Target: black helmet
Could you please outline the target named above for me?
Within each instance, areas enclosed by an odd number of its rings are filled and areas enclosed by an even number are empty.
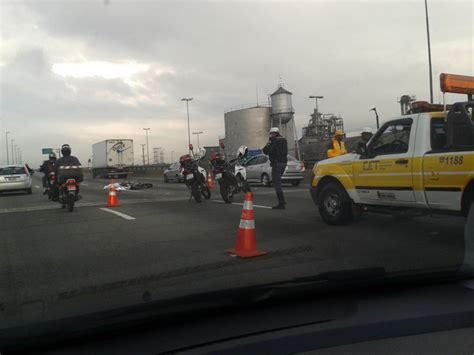
[[[57,159],[57,157],[55,153],[54,152],[50,152],[52,153],[49,153],[49,157],[50,161],[52,159]]]
[[[69,145],[67,144],[63,144],[61,148],[61,152],[63,156],[70,156],[71,154],[71,149]]]

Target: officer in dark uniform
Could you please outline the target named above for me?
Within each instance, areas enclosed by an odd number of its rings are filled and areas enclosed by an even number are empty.
[[[285,209],[285,202],[282,187],[282,177],[285,171],[287,164],[287,159],[288,151],[287,140],[281,136],[277,127],[272,127],[269,134],[270,136],[268,142],[263,149],[264,154],[268,155],[272,169],[272,181],[274,185],[278,200],[278,205],[271,208],[275,209]]]

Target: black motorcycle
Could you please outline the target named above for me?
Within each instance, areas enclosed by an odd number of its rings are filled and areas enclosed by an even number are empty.
[[[246,171],[239,158],[229,161],[219,153],[213,153],[210,159],[213,171],[214,179],[218,181],[221,195],[224,202],[229,203],[233,202],[234,195],[241,191],[245,193],[251,191],[248,183],[246,179]]]
[[[62,209],[67,207],[70,212],[72,212],[74,208],[75,201],[77,200],[77,195],[79,187],[79,183],[76,179],[72,178],[68,178],[65,183],[61,184],[59,188],[60,194],[59,200],[62,205]]]
[[[48,173],[46,189],[46,192],[49,200],[56,201],[58,201],[58,197],[59,193],[57,184],[56,183],[56,176],[54,172],[49,172],[51,173]]]
[[[197,203],[201,202],[203,197],[206,199],[210,199],[211,195],[211,192],[207,184],[206,172],[205,169],[200,166],[202,157],[198,159],[194,159],[188,154],[180,157],[180,163],[182,171],[183,176],[187,187],[190,189],[191,193],[190,199],[194,198]]]

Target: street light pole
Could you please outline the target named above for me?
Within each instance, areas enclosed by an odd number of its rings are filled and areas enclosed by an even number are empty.
[[[11,150],[12,160],[12,164],[15,164],[14,149],[14,139],[11,139]]]
[[[11,131],[6,131],[5,135],[6,137],[6,151],[7,161],[7,165],[9,165],[9,154],[8,139],[8,135],[10,132]]]
[[[148,134],[148,130],[149,132],[150,128],[144,128],[142,129],[146,131],[146,141],[147,157],[147,165],[150,165],[149,158],[149,149]]]
[[[430,93],[430,103],[433,103],[433,89],[432,68],[431,54],[430,35],[429,26],[428,7],[427,0],[425,0],[425,13],[426,23],[427,39],[428,53],[429,69],[429,73]]]
[[[378,113],[376,107],[373,108],[368,111],[374,111],[375,115],[376,115],[376,119],[377,129],[379,129],[379,118]]]
[[[201,131],[199,132],[192,132],[193,135],[197,135],[197,142],[198,150],[200,150],[200,148],[199,135],[205,133]]]
[[[147,144],[141,144],[142,148],[142,159],[144,167],[146,165],[145,162],[145,145]]]
[[[191,154],[191,150],[190,147],[191,143],[190,134],[190,127],[189,110],[189,101],[193,100],[193,98],[182,98],[181,101],[186,101],[187,116],[188,130],[188,144],[189,154]]]

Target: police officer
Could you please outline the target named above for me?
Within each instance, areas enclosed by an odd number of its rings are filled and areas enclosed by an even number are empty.
[[[357,142],[356,147],[356,153],[361,154],[366,150],[366,148],[367,144],[373,135],[372,129],[369,127],[364,127],[361,133],[361,137],[359,141]]]
[[[263,149],[264,154],[268,155],[272,169],[272,182],[273,182],[278,200],[278,205],[271,208],[275,209],[285,209],[285,202],[282,187],[282,177],[285,171],[287,163],[288,148],[286,139],[280,135],[278,127],[272,127],[269,133],[269,140]]]

